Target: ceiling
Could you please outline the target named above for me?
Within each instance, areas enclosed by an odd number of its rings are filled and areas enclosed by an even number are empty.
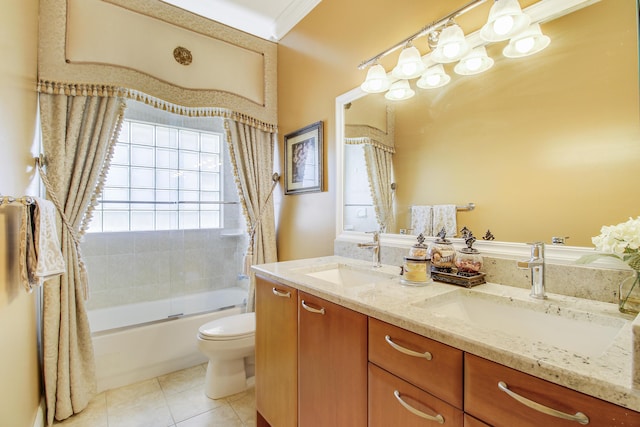
[[[292,28],[310,12],[322,0],[161,0],[165,2],[205,17],[254,35],[261,38],[277,42]]]

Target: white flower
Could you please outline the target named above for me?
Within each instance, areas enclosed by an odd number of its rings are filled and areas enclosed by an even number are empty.
[[[598,251],[607,252],[622,255],[627,250],[638,251],[640,247],[640,216],[635,219],[631,218],[627,221],[614,226],[602,226],[600,235],[592,237],[592,242]]]

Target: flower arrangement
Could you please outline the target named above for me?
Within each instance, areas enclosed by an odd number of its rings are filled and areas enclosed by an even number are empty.
[[[637,313],[640,306],[640,300],[636,301],[634,294],[640,292],[640,216],[634,219],[630,217],[628,221],[615,225],[603,226],[599,235],[592,238],[592,242],[599,253],[591,254],[583,256],[576,261],[579,263],[584,264],[592,262],[600,258],[606,257],[610,257],[618,259],[628,265],[635,273],[631,286],[623,287],[626,281],[621,284],[619,295],[619,303],[620,311],[627,312]],[[637,306],[633,308],[627,308],[632,305]]]

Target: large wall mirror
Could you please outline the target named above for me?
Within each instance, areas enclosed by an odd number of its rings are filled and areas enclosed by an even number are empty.
[[[634,0],[603,0],[541,25],[543,32],[552,39],[549,47],[536,55],[518,59],[503,58],[501,51],[506,42],[491,45],[486,49],[496,63],[490,70],[475,76],[456,76],[452,66],[444,66],[453,79],[447,86],[430,90],[416,89],[416,96],[406,101],[387,101],[382,94],[368,94],[356,89],[338,98],[336,108],[342,188],[337,221],[339,234],[381,229],[393,235],[411,227],[411,206],[457,205],[462,207],[473,201],[475,210],[458,210],[456,217],[458,230],[466,225],[479,239],[490,229],[497,241],[510,242],[551,241],[553,236],[566,237],[569,246],[592,247],[591,237],[597,235],[602,225],[615,224],[640,215],[640,118],[638,82],[638,2]],[[383,166],[378,185],[368,178],[365,145],[371,139],[388,154],[393,176]],[[386,201],[393,215],[376,215],[371,194],[376,185],[384,186]]]

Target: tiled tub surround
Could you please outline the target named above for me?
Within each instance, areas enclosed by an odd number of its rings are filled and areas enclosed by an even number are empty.
[[[272,279],[362,313],[504,365],[555,383],[640,412],[640,391],[633,387],[632,363],[633,355],[632,323],[633,317],[619,313],[615,304],[555,294],[548,290],[548,300],[537,302],[554,311],[573,310],[583,312],[585,317],[601,315],[611,317],[623,324],[608,350],[598,356],[587,356],[537,341],[479,329],[475,326],[433,314],[425,304],[431,298],[463,289],[459,287],[436,282],[422,287],[401,286],[399,276],[361,285],[336,284],[307,275],[311,268],[321,269],[328,264],[341,263],[371,270],[370,257],[360,260],[338,256],[325,257],[268,264],[253,267],[254,271]],[[531,303],[526,286],[506,286],[488,283],[473,288],[474,292],[509,298],[523,305]],[[398,275],[399,269],[394,263],[375,270]],[[527,271],[519,271],[523,276]]]
[[[246,237],[227,229],[204,229],[198,230],[154,231],[100,233],[89,233],[84,236],[82,251],[88,268],[90,295],[88,310],[165,299],[180,295],[185,295],[238,286],[247,285],[237,277],[241,271],[243,253],[246,248]]]

